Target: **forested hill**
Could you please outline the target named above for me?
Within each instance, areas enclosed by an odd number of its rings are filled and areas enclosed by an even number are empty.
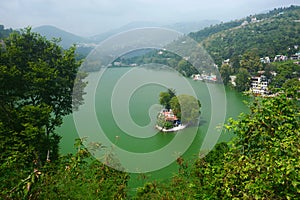
[[[14,31],[10,28],[11,29],[7,29],[3,26],[5,25],[0,25],[0,39],[2,39],[8,37],[10,33],[11,33]]]
[[[290,55],[299,51],[298,46],[300,43],[300,6],[290,6],[292,7],[275,9],[265,14],[252,15],[242,19],[216,25],[206,28],[197,32],[188,34],[197,41],[202,43],[204,47],[210,54],[217,64],[221,64],[223,60],[241,55],[246,51],[255,49],[259,56],[263,57],[268,56],[272,58],[278,54],[283,54]]]

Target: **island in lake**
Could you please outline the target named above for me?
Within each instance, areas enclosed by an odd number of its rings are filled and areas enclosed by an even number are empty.
[[[168,92],[161,92],[159,96],[160,104],[165,107],[158,113],[157,117],[157,121],[156,128],[163,132],[172,132],[182,130],[190,125],[194,125],[198,123],[200,114],[200,109],[201,105],[199,100],[192,96],[184,94],[176,96],[174,89],[168,89]]]

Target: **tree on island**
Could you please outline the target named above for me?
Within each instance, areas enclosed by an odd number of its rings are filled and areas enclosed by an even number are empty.
[[[188,124],[195,124],[198,120],[200,115],[200,111],[201,105],[199,100],[192,96],[184,94],[176,96],[175,94],[175,90],[169,88],[167,92],[161,92],[159,101],[160,101],[161,105],[163,105],[165,110],[171,110],[172,112],[177,118],[182,123],[187,125]],[[159,124],[164,124],[164,127],[171,128],[173,127],[173,124],[167,121],[165,121],[161,118],[159,118],[158,121]]]
[[[160,98],[159,99],[160,104],[164,106],[166,109],[170,109],[171,108],[170,106],[170,102],[173,97],[175,97],[175,90],[173,89],[168,89],[168,91],[166,92],[161,92],[159,95]]]

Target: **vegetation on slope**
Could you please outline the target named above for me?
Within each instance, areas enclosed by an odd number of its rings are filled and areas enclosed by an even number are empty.
[[[208,52],[219,66],[221,65],[223,60],[232,58],[244,54],[247,50],[255,49],[260,57],[268,56],[274,58],[275,55],[280,54],[290,55],[298,51],[298,49],[293,47],[300,44],[300,7],[294,6],[287,8],[275,9],[267,14],[255,15],[244,19],[217,25],[210,27],[195,33],[191,33],[190,36],[202,44],[203,46]],[[242,26],[242,21],[246,21],[249,23]]]
[[[186,162],[181,158],[177,159],[179,167],[179,171],[169,183],[160,183],[152,182],[139,189],[137,195],[137,199],[296,199],[300,194],[300,179],[299,175],[300,165],[300,154],[299,150],[300,146],[300,117],[299,106],[296,99],[287,98],[288,94],[283,94],[273,98],[256,98],[250,106],[251,113],[247,114],[241,114],[238,120],[230,120],[226,127],[236,135],[235,139],[229,144],[222,143],[216,146],[214,150],[205,157],[197,159],[192,165]]]

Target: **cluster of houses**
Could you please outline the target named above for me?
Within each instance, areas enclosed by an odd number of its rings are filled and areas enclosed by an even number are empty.
[[[256,23],[261,21],[262,20],[258,20],[256,17],[252,17],[249,23],[247,20],[243,21],[241,25],[239,26],[245,26],[251,23]]]
[[[270,80],[266,79],[268,78],[264,75],[264,71],[258,71],[259,76],[252,76],[251,79],[250,92],[251,92],[256,95],[265,95],[269,94],[268,85],[270,81]],[[300,52],[295,54],[293,54],[289,59],[287,56],[283,55],[276,55],[272,61],[275,62],[283,61],[287,61],[288,59],[293,60],[300,60]],[[270,63],[271,61],[272,60],[268,57],[263,57],[265,58],[260,58],[260,61],[263,63]],[[230,81],[233,86],[236,86],[236,81],[235,83],[236,76],[230,76]],[[270,72],[272,76],[276,76],[278,74],[277,73],[273,71],[271,72]],[[229,59],[223,61],[225,62],[229,63]],[[295,62],[296,64],[300,64],[300,62]]]
[[[289,59],[288,56],[282,55],[276,55],[273,60],[273,63],[274,62],[287,61]],[[300,60],[300,52],[296,53],[290,56],[290,60]],[[263,63],[268,64],[266,63],[271,63],[272,61],[270,58],[270,57],[267,56],[267,57],[260,58],[260,61]],[[298,46],[297,47],[298,49]]]
[[[187,125],[183,125],[180,120],[173,112],[171,109],[163,109],[159,112],[158,117],[158,121],[162,121],[160,123],[158,122],[156,126],[156,128],[163,132],[172,132],[181,130],[187,127],[185,126]],[[172,124],[171,127],[164,127],[164,123],[167,122],[168,122]]]
[[[163,119],[165,121],[172,122],[174,126],[177,126],[181,124],[181,123],[177,116],[173,113],[172,109],[162,109],[160,112],[158,117]]]
[[[210,82],[216,82],[217,80],[217,76],[214,74],[196,74],[192,75],[193,80],[197,81],[198,80]]]

